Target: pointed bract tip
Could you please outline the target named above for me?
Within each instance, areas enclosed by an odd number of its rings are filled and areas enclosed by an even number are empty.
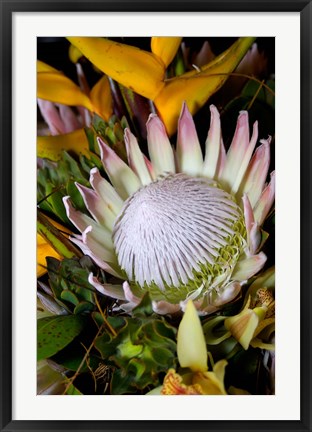
[[[210,106],[210,112],[212,117],[215,116],[220,117],[220,114],[216,106],[212,104]]]
[[[66,212],[67,217],[70,219],[70,215],[71,205],[70,196],[65,196],[62,198],[63,202]]]
[[[167,135],[166,130],[164,124],[158,115],[154,114],[150,114],[150,115],[146,124],[147,132],[148,136],[150,133],[154,133],[152,132],[157,131],[157,133],[161,132],[162,135],[167,137]]]
[[[261,139],[260,142],[262,144],[269,144],[270,146],[272,139],[273,138],[269,135],[267,139]]]
[[[108,157],[109,156],[114,157],[114,156],[118,157],[117,156],[115,152],[104,140],[99,137],[97,137],[97,141],[100,149],[101,157],[102,162],[104,163],[104,159]]]
[[[153,113],[151,113],[148,118],[147,123],[146,121],[146,125],[147,127],[150,123],[151,122],[155,119],[157,118],[159,119],[158,115]]]
[[[249,122],[248,111],[240,111],[239,114],[237,121],[237,128],[248,128],[248,135],[249,133]]]
[[[125,139],[129,139],[132,134],[129,128],[127,126],[124,130],[124,135]]]
[[[65,196],[62,198],[64,205],[68,203],[67,202],[70,200],[70,196],[68,195],[66,196]]]
[[[93,176],[98,174],[99,172],[98,168],[97,167],[93,167],[90,171],[90,176]]]
[[[125,143],[128,151],[128,146],[131,145],[131,141],[134,140],[134,142],[137,142],[137,138],[135,136],[131,131],[129,128],[125,128],[124,133],[124,135]]]
[[[88,190],[90,189],[84,186],[78,182],[74,182],[74,183],[77,188],[82,194],[87,190]]]
[[[163,122],[158,115],[154,114],[150,114],[150,115],[146,124],[147,132],[148,136],[151,133],[155,132],[153,131],[161,132],[162,135],[167,137],[167,134],[165,126]]]
[[[88,234],[92,231],[92,226],[90,225],[88,226],[87,226],[85,230],[82,233],[82,237],[83,243],[85,243],[86,245],[87,239]]]
[[[243,110],[239,111],[239,114],[238,119],[241,117],[245,117],[247,116],[248,118],[248,111],[246,110]]]
[[[179,118],[179,122],[185,115],[186,119],[187,117],[191,117],[192,119],[192,116],[190,112],[187,104],[186,101],[183,101],[183,102]]]
[[[194,372],[207,370],[207,352],[206,343],[200,320],[194,304],[192,300],[189,300],[186,305],[185,312],[178,328],[177,343],[177,351],[179,362],[182,367],[188,367]]]
[[[102,147],[103,148],[106,150],[106,149],[111,150],[111,149],[107,143],[100,137],[97,137],[97,141],[101,151]]]

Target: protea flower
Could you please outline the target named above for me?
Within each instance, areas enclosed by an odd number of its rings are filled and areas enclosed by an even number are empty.
[[[119,300],[120,307],[128,311],[138,304],[144,293],[149,292],[155,312],[162,314],[183,311],[188,300],[192,299],[200,314],[211,313],[236,297],[247,280],[261,270],[266,260],[265,254],[258,250],[261,242],[261,227],[274,201],[275,187],[275,176],[272,172],[270,183],[266,184],[270,158],[270,138],[262,141],[254,152],[258,137],[258,124],[254,123],[251,139],[249,135],[248,112],[240,112],[234,137],[227,153],[222,142],[220,116],[215,106],[211,106],[211,122],[206,143],[205,157],[203,157],[192,116],[184,103],[179,119],[176,150],[172,148],[161,120],[155,114],[151,114],[147,123],[147,132],[149,160],[140,150],[137,140],[129,130],[124,130],[129,165],[123,162],[106,143],[98,139],[102,162],[111,184],[102,177],[96,168],[91,170],[90,182],[93,189],[77,184],[79,190],[92,218],[75,210],[68,197],[64,198],[68,217],[82,234],[73,238],[74,242],[104,270],[124,281],[118,285],[102,284],[90,273],[89,280],[101,293]]]

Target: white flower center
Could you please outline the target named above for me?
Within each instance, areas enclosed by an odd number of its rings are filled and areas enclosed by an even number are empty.
[[[231,195],[218,187],[216,183],[204,178],[196,178],[181,174],[163,176],[156,181],[140,189],[126,201],[120,214],[115,223],[113,235],[114,244],[120,267],[125,271],[130,282],[134,282],[142,288],[156,285],[161,292],[169,288],[178,288],[182,285],[186,286],[200,275],[205,279],[210,272],[213,277],[220,276],[220,267],[227,262],[231,262],[231,251],[226,249],[229,245],[235,249],[241,249],[244,227],[242,223],[242,212]],[[208,273],[202,270],[208,268]]]

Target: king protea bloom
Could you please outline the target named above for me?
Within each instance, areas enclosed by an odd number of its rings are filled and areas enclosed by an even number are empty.
[[[90,273],[89,280],[102,294],[118,299],[121,308],[128,312],[139,303],[144,293],[149,292],[155,312],[162,314],[174,313],[184,308],[190,298],[201,314],[211,313],[235,298],[246,281],[262,269],[266,260],[265,254],[259,250],[261,239],[261,227],[274,201],[275,188],[274,173],[272,173],[270,183],[266,184],[270,159],[270,139],[260,141],[261,145],[255,150],[258,137],[258,124],[254,124],[251,139],[249,135],[248,112],[240,112],[233,140],[227,153],[223,145],[219,113],[215,106],[211,106],[211,122],[206,143],[205,158],[203,156],[192,117],[185,103],[179,118],[176,150],[172,148],[162,122],[158,116],[151,114],[147,123],[147,132],[149,160],[140,150],[137,140],[129,130],[125,128],[125,140],[129,164],[124,163],[104,141],[98,139],[103,166],[111,183],[103,179],[96,168],[91,170],[90,181],[92,189],[76,184],[92,217],[76,211],[68,196],[64,198],[68,217],[81,233],[73,238],[74,242],[103,269],[110,274],[123,280],[119,285],[102,284]]]

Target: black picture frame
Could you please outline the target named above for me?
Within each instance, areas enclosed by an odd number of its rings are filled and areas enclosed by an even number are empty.
[[[310,227],[311,215],[311,117],[312,45],[311,41],[312,7],[311,0],[237,0],[197,0],[193,1],[185,0],[132,1],[106,0],[47,1],[41,0],[0,0],[1,28],[1,116],[0,120],[1,142],[0,146],[1,178],[0,184],[1,194],[0,206],[1,222],[0,230],[1,248],[0,275],[1,279],[0,302],[1,337],[0,370],[1,431],[100,431],[139,431],[143,430],[162,431],[170,430],[189,431],[193,430],[210,431],[230,431],[237,430],[260,431],[312,431],[311,412],[311,305],[311,231]],[[132,421],[18,421],[12,420],[12,266],[12,180],[12,119],[12,16],[14,12],[84,12],[82,11],[147,12],[186,12],[190,11],[247,12],[300,12],[301,36],[301,129],[300,137],[301,149],[301,188],[300,192],[301,202],[301,264],[300,268],[301,298],[300,318],[301,322],[301,419],[297,421]]]

